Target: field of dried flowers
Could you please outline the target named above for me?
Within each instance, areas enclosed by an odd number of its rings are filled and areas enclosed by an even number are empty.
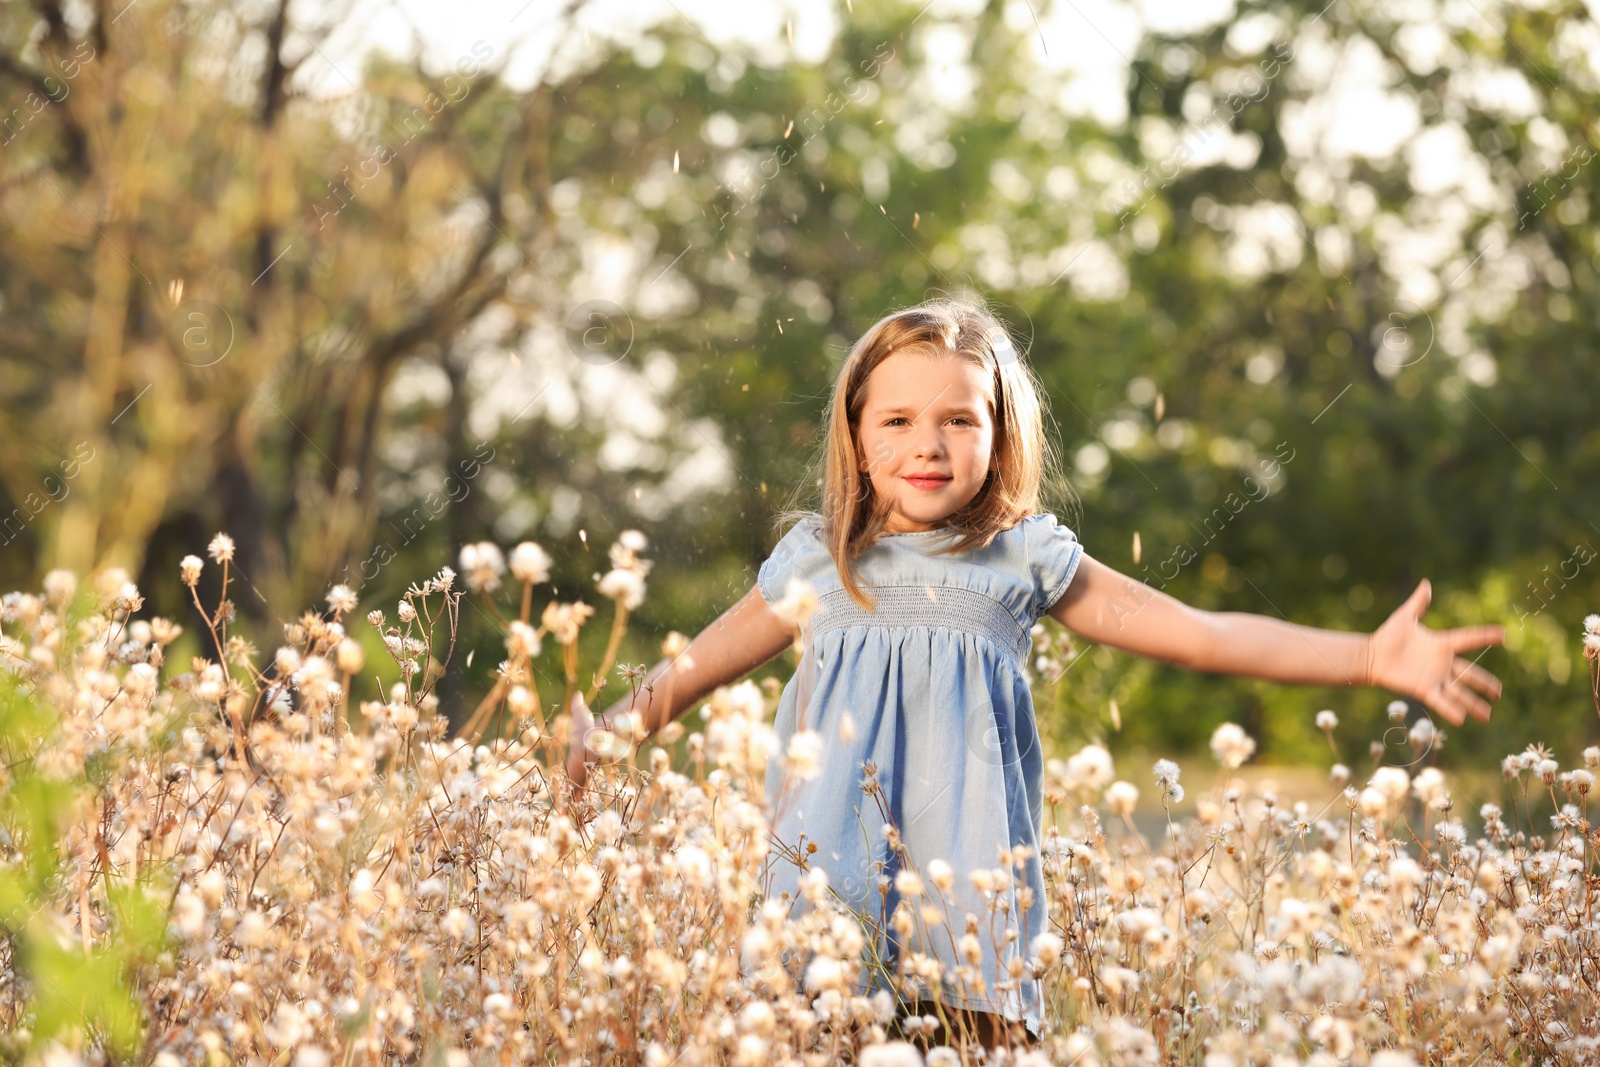
[[[548,577],[549,557],[529,543],[504,556],[495,545],[470,545],[454,571],[413,586],[393,610],[356,618],[357,597],[343,586],[290,627],[269,660],[231,629],[232,606],[200,602],[201,558],[182,563],[209,658],[168,663],[181,623],[140,616],[141,595],[122,572],[47,575],[42,593],[5,596],[0,635],[0,1056],[30,1062],[353,1064],[955,1064],[1466,1064],[1600,1062],[1593,828],[1586,811],[1600,749],[1569,770],[1541,747],[1505,759],[1503,802],[1468,813],[1432,760],[1429,728],[1412,727],[1419,763],[1358,774],[1336,765],[1325,806],[1288,805],[1229,779],[1255,746],[1237,726],[1219,728],[1211,747],[1225,775],[1180,821],[1180,768],[1161,760],[1145,789],[1168,810],[1167,833],[1147,842],[1131,820],[1140,795],[1098,744],[1049,765],[1044,862],[1050,927],[998,989],[1030,972],[1045,986],[1047,1033],[1035,1049],[914,1048],[922,1019],[896,1021],[889,996],[856,994],[865,919],[837,908],[820,873],[805,882],[815,909],[793,921],[758,891],[770,850],[760,801],[775,690],[740,682],[635,751],[621,736],[600,735],[605,762],[576,796],[563,776],[566,722],[538,692],[530,666],[553,641],[567,692],[607,674],[636,686],[642,671],[612,663],[649,569],[642,536],[626,533],[598,590],[616,611],[603,662],[580,671],[577,637],[592,608],[552,602],[533,625],[533,593]],[[451,664],[462,597],[479,596],[505,627],[506,655],[491,693],[455,731],[439,713],[434,687]],[[930,923],[952,874],[933,862],[898,877]],[[374,670],[351,631],[374,626],[394,663]],[[1012,874],[999,866],[974,876],[1000,907]],[[209,547],[226,598],[232,543],[220,535]],[[1585,650],[1599,688],[1600,617],[1590,617]],[[935,980],[938,961],[912,955],[901,971]],[[1039,631],[1040,656],[1064,655],[1059,633]],[[664,748],[691,729],[678,767]]]

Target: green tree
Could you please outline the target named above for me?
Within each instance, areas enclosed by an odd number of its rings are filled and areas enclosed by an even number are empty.
[[[1435,622],[1503,621],[1512,647],[1483,657],[1508,683],[1494,724],[1451,740],[1479,753],[1591,725],[1575,658],[1579,619],[1596,605],[1599,520],[1584,492],[1596,461],[1592,243],[1594,74],[1577,43],[1594,23],[1579,7],[1482,6],[1472,17],[1338,5],[1242,5],[1226,24],[1140,37],[1125,77],[1125,119],[1062,111],[1072,75],[1043,59],[1074,13],[1038,4],[1040,22],[1010,22],[998,2],[969,17],[898,5],[846,5],[827,58],[803,63],[783,48],[717,47],[679,17],[620,42],[570,33],[537,86],[518,93],[491,80],[510,43],[455,88],[413,63],[373,60],[343,99],[314,99],[294,88],[327,24],[248,23],[228,4],[195,5],[175,28],[146,0],[119,21],[82,30],[50,7],[9,2],[0,87],[15,94],[72,86],[7,140],[1,290],[8,333],[0,483],[14,508],[84,440],[95,456],[27,529],[38,556],[0,555],[0,569],[145,559],[154,585],[217,527],[240,536],[246,576],[285,611],[342,577],[379,599],[472,539],[539,537],[565,562],[631,525],[648,531],[659,566],[623,658],[650,659],[664,630],[700,627],[746,589],[777,534],[769,518],[801,481],[834,370],[853,338],[890,309],[950,291],[988,298],[1015,329],[1045,383],[1079,498],[1054,502],[1096,556],[1198,605],[1371,630],[1424,574],[1435,581]],[[1359,731],[1380,725],[1382,697],[1203,678],[1095,650],[1053,687],[1048,716],[1061,741],[1105,732],[1114,695],[1133,745],[1192,746],[1227,718],[1256,731],[1268,756],[1314,755],[1313,710],[1332,705]],[[200,298],[227,311],[238,341],[220,364],[196,368],[173,353],[172,305]],[[432,92],[458,95],[333,215],[332,189]],[[1350,149],[1324,127],[1359,108],[1334,94],[1349,83],[1369,93],[1358,106],[1415,126],[1380,150]],[[275,58],[242,80],[206,58],[247,48]],[[967,98],[937,99],[929,87],[954,65],[972,76]],[[555,576],[560,598],[592,597],[587,562]],[[446,491],[464,462],[493,451],[464,496]],[[83,46],[94,50],[70,81],[55,73]],[[467,642],[499,657],[469,616]]]

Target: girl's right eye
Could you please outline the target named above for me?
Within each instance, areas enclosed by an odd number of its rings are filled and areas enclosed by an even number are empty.
[[[885,425],[891,425],[897,422],[901,422],[905,421],[903,417],[895,417],[886,421]]]

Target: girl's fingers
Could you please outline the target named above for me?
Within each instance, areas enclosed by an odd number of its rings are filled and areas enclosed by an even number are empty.
[[[1402,609],[1407,609],[1413,618],[1420,620],[1431,600],[1431,583],[1425,578],[1420,581],[1418,586],[1402,605]]]
[[[1445,635],[1453,652],[1493,645],[1503,645],[1505,638],[1505,630],[1503,626],[1495,625],[1483,625],[1485,626],[1467,627],[1447,631]]]
[[[1498,699],[1502,694],[1502,685],[1497,677],[1485,669],[1467,660],[1457,657],[1452,664],[1452,679],[1459,682],[1464,682],[1491,699]]]
[[[1460,726],[1464,719],[1464,713],[1457,709],[1451,709],[1441,701],[1429,705],[1432,709],[1453,726]]]
[[[1452,696],[1447,688],[1440,686],[1433,691],[1425,701],[1428,707],[1437,712],[1453,726],[1460,726],[1464,722],[1466,711]]]
[[[586,755],[584,739],[592,722],[592,718],[581,694],[575,692],[569,704],[571,733],[567,768],[569,777],[575,785],[581,785],[586,779]]]
[[[1466,709],[1475,718],[1482,722],[1488,722],[1491,714],[1491,707],[1486,700],[1458,685],[1452,688],[1452,695],[1458,704]]]

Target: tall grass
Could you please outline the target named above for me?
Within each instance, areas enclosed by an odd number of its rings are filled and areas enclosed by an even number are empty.
[[[356,596],[336,587],[325,611],[303,614],[268,660],[231,628],[227,570],[233,546],[220,537],[210,554],[223,573],[221,602],[201,603],[199,558],[183,564],[209,657],[167,662],[182,625],[141,615],[141,594],[114,570],[82,590],[74,576],[52,572],[42,593],[5,596],[0,629],[0,1056],[33,1062],[351,1064],[951,1064],[959,1062],[1222,1065],[1584,1063],[1600,1060],[1595,838],[1587,809],[1600,749],[1569,770],[1542,747],[1506,758],[1502,801],[1482,804],[1468,833],[1465,804],[1425,751],[1413,767],[1374,767],[1364,788],[1334,780],[1324,805],[1284,804],[1225,775],[1180,819],[1181,771],[1163,760],[1145,791],[1163,797],[1166,831],[1147,841],[1134,821],[1139,785],[1114,779],[1108,751],[1049,761],[1043,860],[1048,927],[1008,975],[944,974],[936,957],[909,952],[892,965],[871,957],[872,918],[847,911],[815,868],[802,883],[813,906],[798,919],[761,893],[764,866],[781,861],[760,806],[774,693],[744,681],[712,695],[677,767],[659,744],[602,736],[604,760],[579,792],[565,779],[566,719],[544,716],[531,663],[557,660],[569,694],[580,686],[577,635],[593,614],[587,605],[550,604],[534,627],[531,605],[549,558],[519,546],[503,593],[504,560],[477,545],[459,576],[448,569],[409,590],[394,610],[355,618]],[[857,993],[862,967],[887,966],[908,997],[941,981],[1044,982],[1047,1031],[1035,1047],[912,1046],[934,1019],[900,1018],[893,997]],[[505,627],[507,652],[490,695],[453,731],[433,691],[452,659],[462,596],[479,596]],[[905,857],[896,927],[946,924],[963,960],[978,918],[946,917],[952,878],[972,877],[1005,925],[1014,919],[1011,871],[952,872],[935,857]],[[601,591],[616,602],[609,648],[596,674],[610,674],[628,611],[643,596],[642,538],[619,541]],[[375,626],[394,664],[375,673],[350,634]],[[1254,744],[1232,727],[1214,745],[1226,772],[1247,758]],[[1591,671],[1600,626],[1591,618]]]

